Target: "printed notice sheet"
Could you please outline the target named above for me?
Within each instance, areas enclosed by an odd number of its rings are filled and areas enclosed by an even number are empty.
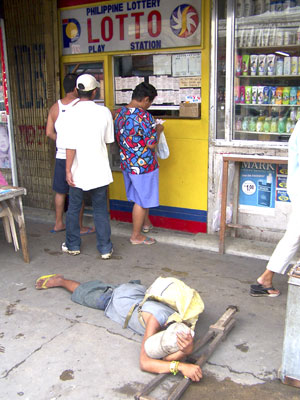
[[[188,62],[187,55],[185,54],[177,54],[172,56],[172,64],[173,76],[188,76]]]
[[[172,64],[173,76],[200,76],[201,74],[201,53],[193,53],[189,54],[177,54],[172,56]]]
[[[197,53],[193,54],[190,54],[188,55],[189,73],[190,76],[197,76],[201,75],[201,53]]]
[[[171,73],[171,64],[172,56],[170,55],[154,55],[153,58],[153,71],[154,75],[170,75]]]

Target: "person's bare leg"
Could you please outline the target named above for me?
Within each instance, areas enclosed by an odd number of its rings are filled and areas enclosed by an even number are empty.
[[[66,194],[56,193],[55,196],[55,212],[56,218],[55,225],[53,229],[56,231],[62,230],[65,229],[65,225],[63,221],[64,208],[66,196]]]
[[[45,285],[48,288],[58,287],[62,287],[66,289],[72,293],[80,284],[79,282],[73,280],[69,280],[65,279],[63,275],[57,274],[49,279]],[[43,284],[46,279],[39,279],[36,283],[36,287],[37,289],[41,288]]]
[[[262,275],[258,277],[257,282],[263,286],[265,288],[272,288],[273,286],[272,279],[273,281],[274,272],[267,269],[266,269]],[[275,290],[270,290],[272,289],[268,290],[268,293],[273,294],[281,293],[278,291],[280,290],[273,289]]]
[[[133,229],[131,237],[131,240],[136,241],[142,241],[146,239],[146,235],[141,234],[142,227],[145,219],[146,211],[147,209],[142,208],[142,207],[135,203],[133,207],[132,214],[133,225]]]
[[[150,228],[148,227],[152,226],[151,222],[149,218],[149,209],[146,209],[146,211],[143,224],[143,228]]]
[[[95,232],[95,227],[92,228],[83,226],[84,209],[84,203],[83,201],[82,206],[80,212],[79,220],[80,228],[80,234],[84,234],[88,232],[91,233]]]

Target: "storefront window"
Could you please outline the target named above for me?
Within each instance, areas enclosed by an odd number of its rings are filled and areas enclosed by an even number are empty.
[[[226,91],[230,91],[232,99],[231,115],[227,116],[229,123],[224,123],[222,112],[217,115],[217,131],[216,138],[224,138],[229,140],[236,140],[280,142],[287,142],[300,115],[300,88],[299,84],[300,72],[300,1],[285,1],[277,2],[273,1],[227,0],[228,16],[234,24],[232,42],[227,38],[226,58],[232,58],[232,67],[230,71],[226,70]],[[224,82],[221,78],[222,55],[221,51],[224,47],[224,32],[229,33],[228,26],[224,28],[224,21],[221,14],[218,19],[220,28],[218,32],[218,102],[217,106],[221,108],[221,101]],[[224,127],[224,136],[221,128]],[[232,49],[228,48],[230,42]],[[224,2],[218,0],[218,4]]]
[[[158,94],[149,110],[154,116],[195,118],[200,117],[201,93],[201,52],[191,52],[189,53],[156,54],[130,55],[118,56],[114,57],[114,98],[116,107],[129,103],[135,86],[142,82],[146,82],[152,84],[157,90]]]

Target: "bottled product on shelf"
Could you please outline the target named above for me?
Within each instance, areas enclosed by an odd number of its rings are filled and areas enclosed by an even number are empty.
[[[296,124],[297,120],[293,120],[289,117],[273,117],[261,115],[257,117],[251,116],[252,117],[246,116],[243,117],[239,116],[236,119],[235,127],[236,131],[242,131],[250,133],[261,134],[265,134],[270,133],[278,135],[285,134],[290,135],[293,131]]]
[[[235,86],[235,103],[244,104],[274,105],[296,105],[300,106],[300,87],[294,86],[252,86]]]
[[[235,68],[236,72],[236,76],[240,77],[267,76],[286,76],[284,77],[293,76],[300,76],[300,57],[296,56],[291,56],[287,55],[283,57],[272,53],[268,54],[245,54],[236,56],[236,63]]]

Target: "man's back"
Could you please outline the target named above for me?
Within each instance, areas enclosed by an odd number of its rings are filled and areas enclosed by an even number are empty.
[[[72,103],[78,101],[78,99],[74,91],[66,94],[63,98],[59,100],[51,106],[48,115],[46,129],[46,135],[51,139],[55,141],[57,140],[57,134],[56,125],[58,118],[60,115],[60,110],[63,112],[62,110],[67,109],[70,105]]]
[[[110,169],[106,144],[114,141],[113,123],[111,114],[108,108],[96,105],[93,101],[79,101],[73,108],[66,113],[65,117],[67,148],[76,150],[76,154],[72,168],[73,179],[77,187],[87,190],[106,185],[112,182],[112,175]]]
[[[63,99],[56,102],[58,110],[54,125],[56,133],[56,146],[57,150],[56,154],[56,158],[62,159],[66,159],[66,154],[65,133],[66,127],[65,116],[79,100],[78,98],[74,98],[67,96]]]

